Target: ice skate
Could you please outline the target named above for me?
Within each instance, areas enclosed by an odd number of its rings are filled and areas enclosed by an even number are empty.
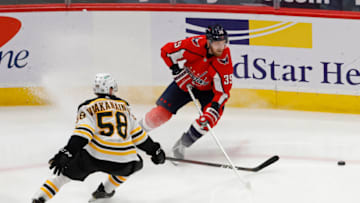
[[[115,191],[114,189],[111,193],[107,193],[104,188],[104,185],[101,183],[98,187],[96,191],[92,193],[92,197],[89,201],[89,202],[93,202],[99,199],[111,198],[114,195]]]
[[[37,199],[33,199],[32,202],[33,203],[45,203],[45,199],[42,197],[41,197]]]
[[[176,158],[180,159],[184,159],[185,153],[185,145],[183,145],[181,137],[175,144],[172,149],[173,155]],[[176,161],[171,161],[174,165],[178,165],[180,163]]]

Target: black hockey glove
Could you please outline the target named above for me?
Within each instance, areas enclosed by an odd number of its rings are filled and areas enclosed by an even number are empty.
[[[170,68],[172,71],[172,75],[174,76],[179,74],[182,70],[182,68],[181,70],[178,64],[173,64]]]
[[[49,160],[50,167],[48,168],[52,169],[54,168],[53,174],[54,173],[55,175],[59,175],[64,172],[65,169],[67,168],[70,161],[72,157],[72,155],[67,149],[63,148],[53,157],[53,158]]]
[[[152,147],[150,148],[152,148],[149,154],[150,156],[151,154],[151,161],[155,164],[163,164],[165,161],[165,154],[164,150],[162,150],[159,143],[155,142],[154,142]]]
[[[151,156],[151,159],[154,164],[163,164],[165,161],[165,153],[161,148],[160,144],[152,140],[151,137],[148,137],[144,142],[136,146],[140,149],[146,152],[146,154]]]
[[[151,155],[151,159],[154,164],[163,164],[165,161],[165,152],[161,149],[160,144],[155,142],[154,144],[156,145],[155,149],[156,149]]]

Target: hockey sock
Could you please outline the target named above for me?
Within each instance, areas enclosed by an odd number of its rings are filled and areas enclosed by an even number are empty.
[[[156,106],[145,115],[145,116],[139,123],[145,131],[149,132],[150,131],[153,129],[158,127],[167,121],[172,117],[172,113],[168,111],[168,110],[161,106]]]
[[[201,128],[197,122],[194,122],[190,127],[188,131],[185,133],[183,135],[181,139],[182,140],[182,144],[186,146],[187,147],[189,147],[206,133],[207,131]]]
[[[119,176],[109,175],[108,179],[105,179],[107,180],[103,183],[105,191],[105,192],[110,193],[118,187],[128,179],[123,176]]]
[[[45,182],[38,192],[35,194],[34,198],[36,199],[42,197],[46,200],[48,200],[55,196],[56,194],[62,186],[70,181],[71,179],[61,174],[60,176],[56,176],[56,175],[53,176],[47,180]]]

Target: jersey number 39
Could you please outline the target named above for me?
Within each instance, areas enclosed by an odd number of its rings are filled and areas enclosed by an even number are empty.
[[[225,85],[232,84],[233,75],[231,74],[227,75],[224,75],[224,83]]]

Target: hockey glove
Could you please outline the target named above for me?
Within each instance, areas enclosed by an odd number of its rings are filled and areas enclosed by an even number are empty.
[[[64,172],[65,169],[67,168],[72,157],[72,155],[67,149],[63,148],[51,159],[50,159],[49,163],[50,165],[50,169],[54,169],[53,173],[56,175],[59,175]]]
[[[181,70],[178,64],[173,64],[170,68],[172,71],[172,75],[175,76],[179,74],[182,70],[182,68]]]
[[[151,159],[154,164],[163,164],[165,161],[165,153],[161,148],[159,143],[155,143],[156,147],[154,148],[156,149],[151,155]]]
[[[198,122],[203,129],[208,130],[207,128],[207,124],[209,124],[211,128],[214,127],[220,117],[219,110],[219,104],[215,102],[213,102],[211,106],[207,108],[206,109],[203,113],[203,115],[199,117]]]
[[[179,68],[178,64],[175,64],[170,67],[170,68],[172,71],[173,76],[174,80],[180,89],[187,91],[186,86],[187,84],[192,83],[192,80],[190,76],[187,71],[187,68],[185,67],[182,69]]]

